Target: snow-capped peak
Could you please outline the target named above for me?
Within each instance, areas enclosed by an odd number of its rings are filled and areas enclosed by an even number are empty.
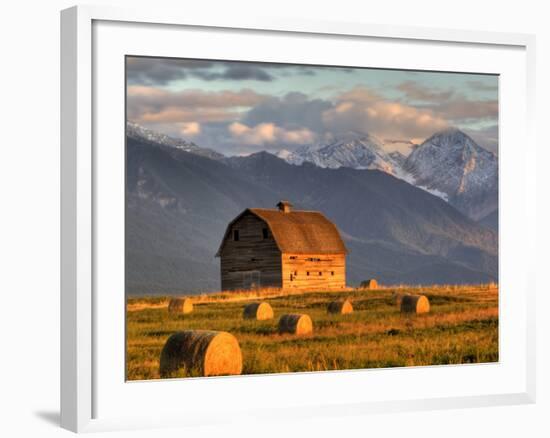
[[[153,130],[144,127],[132,121],[127,121],[127,136],[137,139],[142,139],[167,146],[171,146],[179,149],[188,150],[192,150],[198,148],[198,146],[192,142],[188,142],[182,139],[174,138]]]
[[[489,213],[496,208],[498,197],[498,159],[494,154],[481,147],[469,136],[456,128],[448,128],[433,135],[412,151],[405,161],[403,168],[413,176],[415,185],[437,190],[445,194],[448,198],[450,203],[471,217],[477,219]]]
[[[375,169],[384,171],[391,174],[395,174],[399,166],[390,155],[385,152],[381,141],[374,136],[366,134],[360,135],[356,134],[332,139],[326,143],[319,143],[311,145],[302,146],[293,151],[284,150],[279,152],[278,156],[291,164],[299,165],[305,162],[310,162],[320,167],[327,168],[331,168],[348,167],[358,169]]]
[[[293,152],[290,151],[286,149],[282,149],[277,152],[276,156],[286,161],[292,156]]]
[[[183,139],[171,137],[164,134],[144,127],[132,121],[127,121],[126,135],[131,138],[138,140],[143,140],[157,144],[171,147],[188,152],[214,159],[221,159],[225,157],[221,154],[211,149],[200,147],[193,142],[189,142]]]
[[[325,143],[302,146],[293,151],[284,150],[279,152],[278,156],[291,164],[299,165],[305,162],[310,162],[320,167],[331,168],[347,167],[357,169],[372,169],[381,170],[433,194],[447,201],[459,210],[474,219],[487,215],[496,208],[498,199],[498,159],[494,154],[481,147],[465,133],[456,128],[448,128],[431,136],[420,145],[402,140],[388,140],[384,142],[371,135],[354,134],[332,139]],[[411,148],[411,153],[407,156],[397,151],[389,152],[385,150],[394,148],[399,143]]]

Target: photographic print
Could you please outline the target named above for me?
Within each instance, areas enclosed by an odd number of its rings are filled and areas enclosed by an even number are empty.
[[[325,371],[495,362],[499,361],[498,256],[498,75],[421,71],[358,67],[126,56],[126,209],[125,213],[126,379],[135,380]]]

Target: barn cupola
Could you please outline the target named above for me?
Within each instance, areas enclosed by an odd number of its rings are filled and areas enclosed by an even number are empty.
[[[289,213],[291,210],[292,204],[288,201],[281,200],[277,205],[277,206],[279,210],[280,211],[284,213]]]

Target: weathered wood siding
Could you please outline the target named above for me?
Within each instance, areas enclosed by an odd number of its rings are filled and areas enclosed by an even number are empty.
[[[272,287],[282,288],[281,263],[281,254],[266,223],[253,214],[249,213],[244,215],[237,221],[232,226],[224,241],[220,254],[221,264],[221,282],[222,290],[229,290]],[[240,240],[234,241],[234,230],[238,230]],[[267,238],[263,238],[264,229],[267,229]]]
[[[342,289],[346,287],[345,258],[345,254],[291,254],[285,253],[281,255],[282,263],[283,289],[311,290],[325,290]]]

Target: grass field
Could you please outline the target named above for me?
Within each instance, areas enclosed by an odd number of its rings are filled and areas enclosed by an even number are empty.
[[[243,374],[333,370],[388,367],[494,362],[498,360],[498,288],[486,285],[411,288],[405,287],[374,290],[350,290],[343,292],[317,292],[286,294],[277,291],[222,293],[196,297],[193,314],[170,317],[167,310],[169,297],[141,298],[129,298],[127,302],[127,380],[159,379],[159,359],[161,350],[168,337],[175,332],[188,329],[226,330],[238,338],[243,356]],[[408,316],[402,315],[392,299],[393,291],[425,294],[430,300],[431,310],[429,314]],[[300,337],[288,334],[280,335],[277,331],[278,317],[285,313],[306,313],[311,316],[314,326],[313,334]],[[257,295],[272,305],[276,318],[266,321],[243,320],[242,315],[244,304],[258,300]],[[350,298],[355,311],[348,315],[328,315],[326,308],[331,300]]]

